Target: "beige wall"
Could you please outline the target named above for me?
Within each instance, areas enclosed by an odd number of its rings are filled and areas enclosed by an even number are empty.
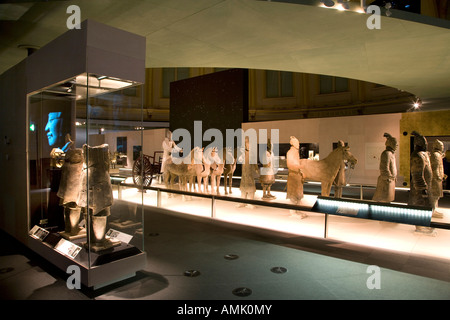
[[[450,108],[449,110],[428,112],[417,112],[403,113],[400,122],[400,130],[401,136],[399,145],[400,147],[400,155],[401,159],[400,166],[400,173],[406,177],[405,181],[409,186],[410,160],[410,154],[412,150],[410,150],[410,142],[411,132],[415,130],[424,136],[432,137],[433,136],[450,136]]]
[[[335,116],[350,116],[362,114],[371,114],[383,112],[402,112],[409,107],[411,94],[390,87],[382,86],[363,81],[349,79],[347,92],[324,94],[320,94],[320,84],[319,75],[302,73],[293,73],[293,97],[266,98],[266,75],[265,70],[259,70],[249,69],[249,121],[258,121],[281,120],[292,118],[309,118]],[[144,94],[144,121],[168,121],[170,109],[170,99],[162,97],[162,68],[146,68],[146,82],[143,88]],[[214,72],[214,68],[190,68],[190,78]]]
[[[298,138],[301,143],[318,143],[320,158],[322,159],[328,155],[332,150],[332,143],[341,140],[347,142],[353,155],[358,159],[358,163],[353,171],[349,175],[350,179],[349,183],[354,183],[370,185],[376,185],[377,178],[379,173],[378,167],[380,154],[384,149],[386,140],[383,136],[385,132],[389,133],[398,139],[400,135],[400,124],[401,114],[395,113],[396,114],[340,117],[335,117],[315,119],[302,119],[262,122],[254,122],[244,123],[241,127],[245,130],[250,128],[257,129],[279,129],[279,143],[289,143],[290,136],[294,136]],[[397,185],[402,185],[404,179],[399,175]],[[396,152],[397,162],[399,164],[399,154]]]
[[[131,169],[133,166],[133,146],[138,146],[142,145],[143,153],[146,155],[153,156],[155,151],[162,151],[162,143],[165,137],[166,131],[169,130],[164,128],[162,129],[154,129],[144,130],[141,139],[141,131],[128,131],[108,132],[102,135],[106,138],[104,138],[104,143],[108,143],[110,152],[114,152],[117,148],[117,137],[127,137],[127,155],[128,159],[127,164],[127,168]]]

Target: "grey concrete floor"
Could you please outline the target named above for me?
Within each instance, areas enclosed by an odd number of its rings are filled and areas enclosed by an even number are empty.
[[[0,299],[6,300],[209,300],[257,301],[280,300],[450,300],[450,261],[388,251],[323,239],[309,238],[235,225],[199,217],[188,216],[154,208],[147,208],[145,212],[145,250],[148,256],[147,267],[132,278],[95,291],[84,288],[80,290],[68,289],[66,285],[67,275],[30,251],[8,235],[1,233],[0,266]],[[369,289],[366,283],[372,274],[368,268],[373,265],[380,267],[380,289]],[[245,297],[234,295],[232,290],[243,287],[250,289],[252,293]],[[184,276],[187,270],[196,270],[200,274],[195,277]],[[287,271],[281,274],[270,271],[275,267],[282,267]],[[236,259],[228,261],[228,255],[235,255]]]

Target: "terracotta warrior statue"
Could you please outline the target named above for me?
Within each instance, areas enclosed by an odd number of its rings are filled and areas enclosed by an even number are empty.
[[[265,155],[266,159],[265,160],[266,164],[263,164],[260,174],[260,183],[263,189],[263,193],[262,200],[272,200],[277,198],[270,193],[271,185],[275,182],[275,178],[273,165],[274,157],[272,150],[272,145],[269,137],[267,144],[267,149]]]
[[[65,229],[61,236],[67,239],[70,239],[78,235],[83,231],[79,226],[81,209],[77,204],[77,200],[80,192],[81,184],[81,174],[83,166],[83,150],[79,148],[75,148],[73,149],[69,149],[65,154],[65,159],[61,169],[61,179],[57,195],[60,199],[60,205],[64,207],[64,211]]]
[[[394,201],[395,197],[395,183],[397,175],[397,170],[395,156],[395,152],[398,146],[396,138],[387,133],[383,135],[386,139],[386,149],[381,153],[379,166],[380,174],[378,178],[376,190],[373,197],[373,201],[385,202],[389,202]]]
[[[410,191],[408,204],[420,206],[431,206],[430,199],[432,175],[432,170],[427,148],[427,142],[426,138],[414,130],[412,134],[414,137],[414,149],[410,157],[410,170],[411,174]],[[416,231],[430,234],[434,232],[434,228],[420,226],[416,226]]]
[[[430,199],[430,203],[433,209],[433,217],[439,218],[443,218],[443,213],[437,211],[438,203],[439,199],[443,196],[443,181],[445,181],[447,177],[444,173],[443,161],[444,155],[444,144],[439,140],[437,138],[433,144],[433,150],[430,155],[430,159],[432,171],[433,175],[432,174],[431,190]]]
[[[105,238],[107,223],[107,219],[110,214],[110,208],[113,203],[113,199],[112,188],[109,173],[109,146],[105,144],[99,146],[91,147],[85,144],[83,147],[84,159],[84,166],[81,178],[81,189],[78,201],[78,205],[85,208],[89,207],[89,211],[84,214],[89,214],[90,222],[90,240],[91,248],[95,251],[106,249],[114,245],[111,241]],[[89,191],[89,197],[87,194]]]
[[[165,173],[165,167],[168,160],[171,159],[172,152],[173,150],[180,151],[182,149],[178,147],[172,139],[172,134],[169,130],[162,144],[163,151],[163,155],[161,167],[161,173]]]
[[[242,163],[242,169],[240,186],[241,196],[242,198],[247,199],[245,198],[253,199],[256,191],[255,177],[259,175],[258,167],[256,163],[254,164],[250,163],[250,149],[251,147],[249,143],[249,138],[247,135],[245,138],[245,151],[243,157],[241,156],[240,162]],[[243,207],[247,206],[249,208],[254,208],[254,206],[250,204],[240,203],[237,207]]]
[[[290,140],[291,147],[286,156],[286,161],[288,170],[287,187],[287,194],[286,198],[290,200],[292,204],[298,204],[303,198],[303,184],[304,180],[302,171],[301,171],[299,151],[299,142],[297,138],[291,135]],[[295,210],[290,210],[291,214],[296,215],[299,213]],[[307,217],[306,213],[301,213],[300,217],[303,218]]]

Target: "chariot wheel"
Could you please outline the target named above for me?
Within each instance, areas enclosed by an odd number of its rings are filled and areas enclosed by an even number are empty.
[[[150,161],[149,156],[144,155],[136,159],[133,165],[132,176],[133,174],[133,180],[134,184],[141,186],[150,186],[152,182],[153,176],[156,173],[153,165]]]

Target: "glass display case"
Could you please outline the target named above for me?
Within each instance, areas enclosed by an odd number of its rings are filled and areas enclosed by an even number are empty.
[[[126,125],[116,122],[101,126],[95,122],[95,118],[111,117],[117,106],[135,104],[140,108],[142,101],[139,88],[140,83],[100,75],[85,73],[58,83],[29,95],[28,102],[29,203],[29,235],[49,247],[87,269],[128,257],[141,254],[144,250],[143,241],[143,211],[142,202],[125,202],[114,197],[114,187],[117,183],[119,169],[115,162],[118,151],[123,155],[132,157],[132,150],[123,143],[117,144],[121,139],[106,139],[105,131],[119,136],[124,131],[133,138],[133,146],[142,145],[141,127]],[[132,99],[123,93],[126,88],[137,87],[136,94]],[[119,167],[125,168],[126,164]]]
[[[27,65],[26,101],[27,219],[28,232],[26,243],[30,248],[64,271],[74,265],[80,268],[81,283],[90,288],[97,288],[132,276],[147,265],[143,237],[144,222],[142,200],[127,201],[118,198],[117,185],[131,176],[132,159],[142,157],[142,141],[143,84],[145,80],[145,38],[86,19],[79,30],[70,30],[28,58]],[[59,64],[62,55],[69,62]],[[123,114],[129,114],[129,118],[124,120]]]
[[[132,150],[123,143],[117,144],[121,139],[106,139],[105,131],[119,136],[123,131],[133,138],[133,145],[142,145],[141,127],[113,122],[107,126],[96,124],[95,119],[109,116],[115,112],[117,106],[135,104],[139,109],[142,104],[140,83],[94,74],[85,73],[50,86],[28,96],[28,104],[29,202],[29,235],[60,254],[72,260],[84,268],[88,269],[121,259],[141,254],[144,250],[143,239],[143,211],[142,202],[125,202],[114,197],[114,187],[117,183],[119,169],[114,160],[118,151],[123,155],[132,157]],[[132,99],[123,93],[126,88],[137,87],[136,94]]]

